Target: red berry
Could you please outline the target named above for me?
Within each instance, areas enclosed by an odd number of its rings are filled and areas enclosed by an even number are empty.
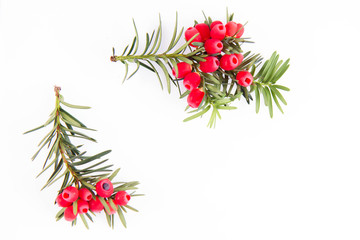
[[[234,54],[238,59],[239,63],[237,64],[240,65],[242,63],[243,59],[244,58],[242,54],[241,53],[239,54]]]
[[[113,186],[110,180],[108,179],[101,179],[96,185],[96,191],[99,196],[104,197],[110,197],[114,191]]]
[[[92,198],[92,193],[86,188],[81,188],[79,191],[79,196],[82,200],[86,201],[90,201]]]
[[[208,54],[213,54],[220,53],[223,48],[223,45],[221,41],[217,39],[207,39],[204,45],[205,49]]]
[[[195,27],[199,32],[203,42],[210,38],[210,29],[208,25],[204,23],[200,23],[196,25],[195,26]]]
[[[209,56],[204,58],[207,61],[203,62],[200,62],[200,70],[203,72],[208,73],[216,71],[219,67],[220,62],[219,61],[216,57],[212,56]]]
[[[196,72],[193,72],[186,75],[183,81],[185,88],[191,91],[193,89],[198,87],[201,81],[201,79],[200,74]]]
[[[120,191],[118,192],[117,192],[115,196],[114,203],[120,206],[125,206],[130,201],[131,197],[126,191]]]
[[[225,36],[226,32],[226,29],[224,25],[222,24],[216,24],[211,30],[210,34],[211,38],[217,39],[219,40],[223,40]]]
[[[80,214],[87,213],[89,209],[89,203],[86,201],[82,199],[80,199],[77,201],[78,211]]]
[[[226,31],[226,36],[236,37],[235,36],[235,35],[238,29],[237,23],[234,22],[234,21],[230,21],[225,25]]]
[[[189,73],[192,71],[192,66],[189,64],[185,62],[181,62],[177,64],[178,71],[178,75],[176,77],[176,72],[174,67],[172,70],[172,74],[177,78],[183,78]]]
[[[72,205],[68,207],[67,207],[64,212],[64,217],[66,221],[74,221],[76,218],[78,213],[77,212],[75,216],[73,212],[73,207]]]
[[[219,24],[223,25],[223,23],[222,22],[217,20],[218,21],[213,21],[210,26],[210,30],[211,29],[216,25]]]
[[[203,99],[205,94],[202,90],[203,89],[195,88],[197,89],[193,89],[189,94],[187,98],[188,105],[193,108],[198,108],[201,103]]]
[[[101,202],[98,197],[97,195],[95,199],[91,199],[89,202],[89,207],[91,211],[97,213],[95,212],[99,212],[103,210],[104,208],[103,204]]]
[[[244,87],[247,87],[251,85],[253,81],[253,77],[250,72],[246,71],[241,71],[237,73],[236,78],[238,82],[238,84]]]
[[[69,202],[63,199],[62,194],[59,194],[56,199],[57,204],[61,207],[67,207],[71,205],[71,202]]]
[[[239,64],[239,60],[238,59],[234,54],[229,54],[231,55],[223,55],[220,60],[220,67],[225,70],[227,71],[235,69]]]
[[[244,31],[244,28],[242,24],[238,23],[237,25],[237,29],[236,32],[238,32],[235,37],[238,38],[239,38],[243,35]]]
[[[193,27],[189,27],[185,32],[185,37],[186,41],[189,41],[194,35],[198,34],[200,35],[198,35],[193,39],[189,45],[195,47],[195,46],[191,44],[194,42],[202,42],[202,38],[199,31],[197,29]]]
[[[78,194],[79,196],[78,190],[77,188],[72,186],[68,186],[67,189],[66,187],[62,193],[62,196],[65,201],[72,202],[76,201],[78,198]]]
[[[106,212],[110,215],[114,214],[115,212],[116,214],[117,209],[115,209],[117,208],[113,209],[110,203],[108,202],[110,201],[106,201],[107,204],[110,210],[110,212],[109,212],[105,209]]]

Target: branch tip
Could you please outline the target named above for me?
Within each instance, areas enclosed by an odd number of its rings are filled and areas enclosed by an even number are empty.
[[[55,84],[54,88],[55,94],[58,98],[59,94],[60,90],[61,92],[61,87],[60,86],[56,86]]]
[[[110,59],[111,62],[116,62],[117,60],[116,61],[116,56],[111,56]]]

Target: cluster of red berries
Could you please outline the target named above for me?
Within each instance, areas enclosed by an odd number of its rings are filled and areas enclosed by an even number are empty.
[[[132,197],[125,191],[120,191],[113,195],[114,191],[113,185],[109,179],[101,179],[96,185],[96,191],[97,195],[87,188],[81,188],[79,189],[73,186],[69,186],[62,191],[62,193],[57,196],[56,201],[59,206],[65,208],[64,215],[65,220],[70,221],[74,221],[77,217],[78,214],[82,214],[87,213],[90,209],[90,211],[95,213],[100,212],[104,209],[104,205],[103,205],[98,197],[107,198],[106,203],[111,211],[104,210],[110,215],[114,214],[117,210],[112,207],[108,199],[111,198],[115,204],[116,207],[121,206],[125,206],[129,201]],[[76,201],[77,203],[77,210],[74,215],[73,203]]]
[[[201,88],[198,88],[201,82],[201,77],[199,73],[197,72],[192,72],[192,66],[189,64],[185,62],[181,62],[177,64],[178,73],[177,75],[174,67],[172,70],[173,75],[177,78],[184,78],[183,81],[184,87],[190,91],[187,100],[190,107],[196,108],[199,106],[203,99],[205,94]]]
[[[195,27],[189,27],[185,32],[185,39],[188,41],[197,34],[198,34],[191,42],[189,45],[193,47],[197,47],[192,43],[197,42],[203,43],[207,57],[203,58],[206,60],[200,62],[199,71],[206,73],[211,73],[216,71],[220,68],[225,71],[229,71],[233,70],[240,65],[244,58],[241,53],[227,54],[221,54],[224,46],[223,42],[227,37],[240,38],[244,32],[244,28],[242,24],[230,21],[225,25],[220,21],[213,21],[210,26],[205,23],[196,24]],[[189,106],[195,108],[199,107],[205,95],[203,90],[199,86],[201,82],[200,74],[196,72],[192,72],[192,67],[189,63],[181,62],[177,64],[178,75],[173,67],[172,74],[177,78],[184,78],[183,84],[190,92],[187,99]],[[243,87],[247,87],[251,85],[253,81],[253,77],[249,71],[239,71],[236,76],[237,83]]]

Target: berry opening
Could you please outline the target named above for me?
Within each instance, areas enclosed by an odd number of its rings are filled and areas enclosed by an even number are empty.
[[[110,185],[108,183],[104,183],[102,186],[104,190],[109,190],[110,189]]]
[[[251,79],[250,78],[246,78],[245,81],[248,85],[249,84],[251,83]]]
[[[82,210],[83,213],[87,213],[88,211],[88,209],[86,208]]]
[[[218,59],[216,59],[215,62],[216,65],[219,65],[220,63]]]
[[[69,198],[69,194],[67,193],[63,193],[63,198],[65,199]]]
[[[239,63],[238,62],[238,60],[235,56],[233,59],[232,57],[232,62],[235,64]]]
[[[192,87],[188,84],[183,85],[186,87],[184,88],[190,89]]]
[[[224,26],[220,25],[222,26],[219,26],[219,29],[222,30],[224,29]]]
[[[92,199],[92,195],[88,195],[86,198],[87,201],[90,201]]]
[[[218,48],[222,48],[223,47],[222,43],[218,43],[217,46]]]
[[[131,198],[131,196],[130,195],[126,195],[126,199],[129,201]]]

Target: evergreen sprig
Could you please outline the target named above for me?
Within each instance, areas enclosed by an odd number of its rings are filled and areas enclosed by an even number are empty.
[[[202,59],[208,55],[201,54],[201,51],[193,52],[184,55],[186,48],[189,44],[197,35],[193,36],[191,39],[171,53],[169,53],[178,43],[184,31],[184,26],[178,34],[178,15],[176,12],[176,20],[172,38],[168,46],[167,50],[161,53],[158,53],[162,42],[162,22],[159,14],[159,25],[155,34],[155,29],[150,36],[147,32],[146,35],[146,42],[145,47],[142,53],[137,55],[139,41],[139,37],[135,21],[133,20],[134,29],[136,34],[131,45],[126,46],[121,56],[116,56],[114,47],[113,49],[113,55],[110,60],[114,62],[119,61],[125,65],[125,72],[123,81],[130,79],[138,70],[140,66],[141,66],[153,72],[157,75],[161,87],[163,90],[163,83],[158,70],[153,63],[155,63],[162,71],[165,78],[168,92],[171,93],[171,82],[181,91],[177,80],[172,77],[167,68],[167,65],[171,70],[174,65],[177,74],[177,69],[176,64],[182,61],[192,64],[195,61],[205,61]],[[136,63],[136,68],[129,76],[128,71],[129,63]]]
[[[161,44],[162,32],[161,18],[159,16],[159,25],[156,31],[154,30],[151,35],[146,34],[146,42],[144,52],[137,54],[139,39],[137,28],[133,20],[136,35],[128,51],[129,45],[126,47],[121,56],[117,56],[114,49],[111,58],[113,62],[119,61],[125,65],[125,74],[124,81],[132,77],[139,70],[140,66],[145,68],[156,74],[162,89],[163,85],[161,75],[153,63],[158,66],[165,77],[168,92],[170,93],[172,83],[177,87],[181,99],[185,97],[191,92],[187,91],[182,92],[179,83],[179,79],[174,78],[170,73],[173,67],[177,75],[177,63],[184,62],[191,64],[194,70],[200,74],[202,80],[201,85],[202,89],[205,93],[205,97],[200,105],[197,109],[190,110],[188,105],[185,110],[192,115],[183,121],[186,122],[202,116],[212,108],[212,112],[208,124],[209,127],[214,127],[217,119],[221,119],[220,110],[233,110],[238,108],[229,105],[237,99],[244,98],[248,104],[253,100],[252,93],[255,92],[256,108],[256,113],[259,113],[260,103],[260,95],[263,96],[265,106],[269,107],[269,114],[273,118],[273,101],[282,113],[284,113],[279,100],[285,105],[287,104],[279,90],[288,91],[290,89],[276,83],[289,67],[289,58],[285,61],[279,60],[279,56],[275,51],[270,58],[264,62],[260,54],[254,54],[249,51],[244,53],[241,46],[245,43],[254,43],[247,38],[236,38],[235,35],[226,37],[222,42],[224,46],[222,52],[226,54],[242,53],[244,58],[241,64],[233,70],[229,71],[225,71],[220,68],[216,71],[212,73],[205,73],[199,70],[200,62],[205,61],[205,57],[209,56],[206,52],[202,42],[191,42],[198,34],[187,41],[176,50],[171,53],[168,53],[178,44],[184,30],[184,27],[177,34],[178,24],[178,14],[176,13],[175,25],[172,38],[166,51],[158,53]],[[236,74],[243,70],[250,71],[254,78],[253,84],[248,88],[240,86],[236,80]],[[128,71],[129,63],[136,63],[136,69],[128,78]],[[233,20],[234,13],[230,14],[226,10],[226,23]],[[213,21],[203,13],[204,17],[204,23],[210,26]],[[188,45],[191,43],[197,47],[193,49]],[[221,53],[210,55],[213,56],[221,56]],[[194,26],[199,23],[195,19]]]
[[[44,162],[43,167],[37,177],[48,171],[52,170],[49,178],[41,190],[49,186],[62,179],[62,183],[58,192],[59,194],[66,188],[74,185],[77,189],[86,188],[91,192],[95,200],[94,190],[97,182],[106,178],[113,180],[121,169],[111,170],[113,164],[109,164],[107,159],[102,158],[112,151],[108,150],[92,155],[87,155],[87,152],[81,150],[83,145],[74,145],[71,139],[77,138],[93,142],[97,142],[95,139],[79,131],[82,130],[96,131],[93,129],[87,128],[84,124],[63,108],[66,107],[76,109],[89,109],[90,107],[75,105],[65,102],[63,97],[60,93],[60,87],[54,87],[56,97],[55,108],[51,113],[48,120],[42,125],[24,133],[25,134],[38,130],[52,124],[52,128],[48,134],[40,141],[38,150],[32,157],[32,161],[37,157],[42,149],[46,146],[49,150]],[[136,190],[139,182],[135,181],[131,182],[113,182],[115,192],[120,191]],[[126,222],[124,216],[127,209],[138,211],[129,205],[116,207],[120,220],[126,228]],[[114,228],[114,215],[109,214],[109,207],[104,198],[99,197],[104,207],[108,212],[104,211],[110,227]],[[88,213],[83,214],[79,214],[84,225],[88,228],[88,224],[86,218],[93,222],[92,216]],[[63,207],[56,216],[57,221],[63,218],[65,209]],[[107,199],[113,207],[113,200],[114,196],[111,196]],[[75,215],[77,210],[76,206],[77,201],[73,202],[74,210]],[[140,196],[134,192],[130,196]],[[76,225],[76,218],[71,224]],[[90,211],[93,216],[95,214]]]

